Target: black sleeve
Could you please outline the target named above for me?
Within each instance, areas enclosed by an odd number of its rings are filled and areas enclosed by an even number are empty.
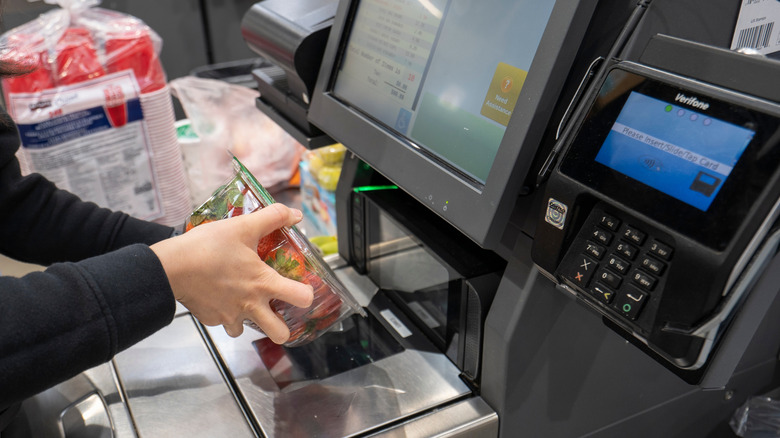
[[[0,252],[17,260],[44,265],[64,261],[75,261],[110,251],[134,243],[151,244],[170,236],[174,230],[170,227],[137,219],[123,213],[110,211],[90,202],[85,202],[69,192],[58,189],[54,184],[38,174],[22,176],[16,155],[20,142],[17,129],[8,115],[0,112]]]
[[[34,272],[22,278],[0,277],[0,411],[11,404],[67,379],[89,368],[108,361],[117,353],[171,322],[175,311],[175,300],[161,263],[148,245],[171,236],[173,228],[133,218],[125,214],[98,207],[58,188],[39,174],[22,177],[16,155],[20,137],[7,114],[0,113],[0,253],[22,261],[51,266],[43,272]]]
[[[173,228],[137,219],[120,212],[113,212],[90,202],[84,202],[71,193],[58,189],[49,181],[36,173],[9,181],[0,179],[0,253],[21,261],[45,265],[65,261],[76,261],[120,248],[129,244],[138,243],[152,244],[171,236]],[[0,168],[0,178],[6,176],[4,170]]]
[[[97,257],[87,259],[80,262],[55,264],[44,271],[31,273],[21,278],[0,277],[0,400],[0,411],[10,405],[111,359],[114,355],[153,333],[171,322],[175,311],[175,301],[162,265],[148,246],[137,244]]]

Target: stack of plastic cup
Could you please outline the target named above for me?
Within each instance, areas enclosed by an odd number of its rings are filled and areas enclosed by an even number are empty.
[[[154,221],[171,226],[182,225],[183,219],[192,211],[188,180],[176,132],[174,111],[169,87],[165,86],[155,91],[140,94],[140,102],[147,125],[153,159],[152,162],[160,192],[163,211],[163,216]]]
[[[175,119],[171,95],[159,56],[159,37],[140,20],[93,8],[82,13],[76,21],[68,20],[69,26],[62,31],[56,15],[48,16],[52,23],[31,22],[23,31],[6,33],[0,53],[1,58],[16,65],[28,74],[3,79],[3,91],[7,97],[13,93],[45,93],[50,96],[76,89],[81,82],[84,87],[91,87],[104,79],[99,102],[80,102],[83,107],[93,104],[104,106],[111,126],[120,130],[128,124],[128,101],[137,97],[140,101],[156,187],[163,215],[153,221],[173,226],[180,225],[193,208],[184,163],[176,134]],[[117,73],[117,77],[124,76],[121,72],[133,72],[140,94],[128,92],[105,75]],[[25,173],[43,170],[31,168],[21,147],[18,157]],[[96,93],[82,93],[79,99],[93,99]]]
[[[105,39],[106,69],[111,73],[129,69],[133,70],[142,93],[147,93],[159,90],[166,86],[166,79],[163,69],[152,40],[146,28],[140,26],[136,20],[120,19],[112,21]]]
[[[82,82],[102,76],[107,74],[100,62],[90,31],[85,28],[77,27],[68,27],[58,42],[55,49],[56,53],[55,84],[62,86]]]
[[[26,34],[15,34],[8,37],[9,53],[4,57],[7,61],[15,63],[25,70],[31,70],[27,74],[3,79],[3,90],[7,93],[21,93],[36,92],[54,87],[54,81],[48,63],[48,53],[44,44],[44,38],[38,35]]]

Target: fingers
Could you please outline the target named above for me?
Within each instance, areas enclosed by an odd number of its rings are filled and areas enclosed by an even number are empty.
[[[312,286],[293,280],[287,278],[273,271],[273,275],[268,275],[265,282],[266,288],[271,294],[271,297],[279,300],[284,301],[297,307],[306,308],[312,305],[314,292]]]
[[[291,208],[279,203],[275,203],[249,214],[237,217],[236,220],[243,221],[242,228],[246,231],[244,237],[249,240],[256,240],[260,237],[264,236],[279,228],[292,226],[301,221],[302,217],[302,213],[300,210]]]
[[[287,341],[290,337],[290,333],[289,329],[281,317],[277,314],[268,306],[259,306],[247,310],[246,314],[235,322],[230,324],[223,324],[223,328],[228,336],[236,338],[243,334],[245,321],[249,320],[258,328],[262,327],[262,332],[275,343],[281,344]]]
[[[313,288],[309,285],[283,277],[271,268],[263,263],[261,268],[266,271],[261,280],[262,291],[257,290],[263,298],[257,297],[253,299],[243,301],[242,309],[235,322],[222,324],[228,336],[237,337],[243,333],[243,321],[250,320],[275,343],[280,344],[286,342],[290,335],[289,329],[281,317],[270,306],[269,302],[273,299],[278,299],[298,307],[306,308],[311,306],[313,302]]]
[[[285,342],[289,339],[290,335],[289,329],[281,317],[268,306],[262,306],[252,309],[250,312],[250,319],[263,328],[263,331],[269,339],[271,339],[274,343],[281,344]]]
[[[240,336],[243,332],[243,322],[239,321],[239,322],[231,324],[223,324],[223,328],[228,336],[235,338]]]

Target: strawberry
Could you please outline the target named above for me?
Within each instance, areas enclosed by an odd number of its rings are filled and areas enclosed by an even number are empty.
[[[280,247],[283,242],[285,242],[286,237],[280,230],[276,230],[260,239],[257,248],[257,252],[261,259],[265,260],[268,253]]]
[[[290,330],[290,336],[286,342],[288,344],[292,343],[296,341],[301,337],[307,334],[306,327],[305,325],[301,324],[300,326],[294,327]]]
[[[264,261],[281,275],[294,280],[299,281],[303,278],[306,273],[305,260],[302,254],[299,252],[288,243],[286,243],[277,249],[266,254]]]
[[[230,206],[226,215],[227,218],[243,215],[244,211],[243,207]]]
[[[315,272],[311,271],[307,271],[301,282],[311,285],[317,295],[319,289],[326,285],[323,281]]]
[[[248,194],[248,187],[244,187],[240,189],[237,187],[231,187],[225,194],[227,201],[226,205],[227,209],[226,217],[232,217],[239,216],[252,211],[250,207],[251,202],[247,202]]]
[[[193,217],[187,223],[185,227],[185,232],[187,232],[194,228],[196,226],[215,221],[212,219],[205,219],[197,220]]]
[[[319,303],[312,312],[309,320],[315,323],[314,330],[325,330],[340,317],[342,302],[338,296],[329,291],[323,302]]]

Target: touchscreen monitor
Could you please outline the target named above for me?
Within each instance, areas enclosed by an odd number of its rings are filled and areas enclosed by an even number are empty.
[[[664,101],[632,90],[595,158],[600,163],[703,211],[707,210],[729,176],[743,152],[755,135],[755,131],[710,116],[675,103]],[[687,101],[702,108],[710,105],[705,102],[693,102],[694,98],[678,92],[674,102]]]
[[[361,110],[390,129],[406,137],[439,159],[482,184],[486,181],[555,3],[551,1],[517,0],[499,0],[486,4],[461,0],[363,0],[358,5],[352,30],[347,40],[342,63],[335,80],[333,94]]]
[[[496,249],[505,244],[503,239],[515,231],[507,225],[525,211],[515,207],[519,199],[524,205],[533,201],[523,196],[534,189],[527,184],[544,137],[559,122],[551,118],[596,8],[597,0],[495,0],[487,3],[464,0],[340,0],[308,114],[311,123],[345,146],[361,160],[483,248]]]

